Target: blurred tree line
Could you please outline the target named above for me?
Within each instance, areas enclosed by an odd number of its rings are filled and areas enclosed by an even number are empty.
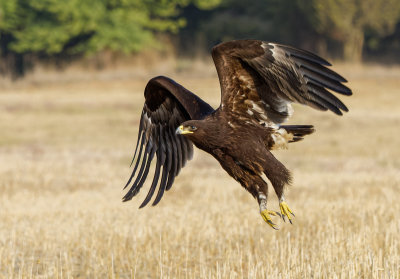
[[[329,56],[353,62],[361,62],[364,53],[371,54],[392,50],[391,56],[396,54],[400,60],[400,0],[252,0],[251,4],[241,0],[222,0],[219,6],[209,11],[201,11],[192,5],[184,9],[184,15],[192,20],[180,31],[180,38],[182,49],[196,53],[211,48],[214,44],[227,40],[242,38],[254,38],[290,44],[316,52],[324,56]],[[198,50],[191,50],[191,45],[195,46]]]
[[[250,1],[236,0],[51,0],[0,0],[0,72],[4,75],[22,76],[26,70],[41,61],[51,61],[70,60],[107,51],[129,54],[139,52],[148,47],[160,48],[159,37],[166,36],[171,37],[178,54],[190,56],[208,54],[211,47],[222,41],[243,38],[253,38],[290,44],[317,52],[322,55],[353,61],[362,61],[363,55],[376,56],[382,53],[399,58],[400,46],[400,0],[254,0]]]

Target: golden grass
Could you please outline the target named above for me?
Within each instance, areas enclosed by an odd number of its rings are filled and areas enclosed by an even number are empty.
[[[292,278],[400,278],[400,206],[399,202],[400,192],[400,71],[386,75],[383,69],[377,76],[368,74],[368,69],[341,66],[338,70],[351,80],[350,84],[355,94],[350,98],[342,97],[351,110],[342,118],[296,105],[293,123],[315,125],[317,132],[302,142],[291,145],[289,151],[280,151],[275,154],[294,172],[294,182],[287,195],[288,203],[296,214],[293,226],[280,222],[280,231],[274,231],[262,221],[256,201],[236,182],[226,174],[212,157],[196,149],[194,160],[184,168],[172,188],[157,207],[137,209],[147,192],[148,182],[133,202],[121,203],[122,187],[130,174],[129,165],[136,138],[138,119],[143,102],[142,92],[147,80],[125,81],[65,82],[58,84],[25,85],[3,89],[0,96],[0,278]],[[204,79],[174,78],[216,106],[219,101],[218,81],[214,78]],[[274,194],[270,192],[270,206],[275,209],[279,208]]]

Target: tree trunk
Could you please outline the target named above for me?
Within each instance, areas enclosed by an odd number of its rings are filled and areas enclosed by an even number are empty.
[[[348,35],[343,43],[343,57],[346,61],[351,62],[355,62],[360,63],[362,60],[362,53],[364,42],[364,34],[362,30],[360,29],[355,29],[351,30],[348,31],[350,31]]]
[[[9,48],[9,43],[13,41],[13,37],[9,34],[5,34],[0,32],[0,75],[5,76],[9,76],[14,79],[20,78],[24,75],[25,71],[24,55],[10,50]]]

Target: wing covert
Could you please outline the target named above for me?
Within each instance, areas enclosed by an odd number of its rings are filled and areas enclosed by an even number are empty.
[[[153,203],[154,206],[160,201],[165,191],[170,189],[175,178],[179,173],[180,169],[184,167],[187,161],[191,159],[193,154],[193,145],[189,140],[182,136],[175,134],[175,129],[183,122],[192,119],[201,119],[213,111],[212,107],[203,101],[198,97],[177,83],[167,77],[159,76],[150,80],[146,86],[144,94],[145,96],[145,102],[140,119],[137,143],[131,165],[134,161],[135,163],[132,173],[124,189],[132,183],[131,187],[123,198],[123,201],[128,201],[137,195],[146,180],[150,169],[151,163],[155,157],[156,161],[153,179],[148,193],[140,208],[148,204],[154,194],[159,183],[159,188],[157,195]]]

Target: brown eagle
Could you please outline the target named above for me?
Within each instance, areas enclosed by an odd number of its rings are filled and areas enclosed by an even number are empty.
[[[352,94],[351,90],[341,83],[347,82],[343,77],[326,67],[332,65],[325,60],[307,51],[284,45],[256,40],[238,40],[219,44],[212,49],[212,55],[220,81],[221,93],[221,105],[215,110],[200,98],[169,78],[161,76],[151,79],[144,90],[145,102],[141,116],[137,143],[133,161],[138,154],[132,174],[124,189],[134,181],[122,201],[128,201],[137,194],[147,178],[152,160],[156,157],[154,177],[148,193],[140,208],[144,207],[150,200],[159,184],[158,191],[152,205],[158,204],[165,190],[169,190],[182,167],[192,158],[193,144],[211,155],[219,162],[223,169],[257,199],[262,217],[271,227],[276,228],[271,219],[271,215],[280,215],[285,221],[285,215],[292,224],[290,214],[294,215],[285,200],[284,194],[285,186],[291,183],[291,175],[288,169],[274,157],[270,150],[287,147],[288,143],[299,141],[305,136],[315,131],[312,125],[281,125],[294,113],[290,103],[300,103],[322,111],[330,110],[339,115],[349,110],[332,92],[348,95]],[[266,175],[274,188],[280,203],[280,213],[267,209],[268,184],[261,178],[262,174]]]

